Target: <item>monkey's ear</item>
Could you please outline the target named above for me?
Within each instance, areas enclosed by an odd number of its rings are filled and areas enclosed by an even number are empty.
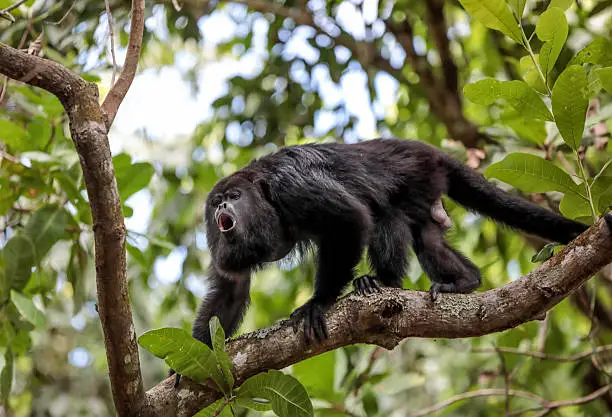
[[[260,177],[254,180],[253,183],[260,191],[262,195],[267,201],[271,201],[271,198],[269,185],[265,179]]]

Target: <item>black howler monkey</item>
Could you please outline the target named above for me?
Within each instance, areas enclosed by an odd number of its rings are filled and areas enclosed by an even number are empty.
[[[377,139],[354,144],[326,144],[291,146],[252,162],[246,167],[219,181],[207,197],[205,215],[208,243],[212,257],[209,276],[212,286],[200,306],[193,328],[193,336],[206,344],[212,344],[207,324],[213,315],[217,315],[228,337],[236,330],[248,304],[251,272],[265,264],[283,258],[296,246],[312,241],[318,248],[318,266],[313,297],[290,315],[296,320],[303,318],[304,334],[308,342],[323,340],[328,336],[323,314],[353,277],[353,271],[366,247],[377,277],[358,277],[354,284],[358,292],[365,293],[375,290],[379,284],[392,287],[401,287],[407,264],[405,249],[411,245],[423,269],[432,281],[431,292],[434,300],[440,292],[472,292],[481,284],[481,276],[477,267],[445,241],[446,215],[440,203],[441,194],[446,194],[457,203],[507,225],[550,240],[566,244],[587,229],[586,225],[565,218],[505,192],[486,181],[483,177],[434,147],[412,140]]]

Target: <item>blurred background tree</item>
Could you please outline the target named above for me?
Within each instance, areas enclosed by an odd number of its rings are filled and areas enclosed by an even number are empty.
[[[439,146],[479,170],[517,150],[544,156],[571,172],[577,168],[556,130],[537,120],[526,120],[502,102],[486,107],[463,99],[463,85],[486,76],[503,80],[530,79],[536,69],[523,59],[525,52],[515,42],[471,19],[458,2],[438,0],[356,1],[235,1],[175,0],[147,3],[146,30],[139,73],[118,114],[110,137],[127,226],[130,287],[137,335],[154,327],[175,326],[189,329],[200,297],[206,293],[206,270],[209,260],[202,221],[204,198],[215,182],[253,159],[283,146],[311,141],[358,141],[380,136],[415,138]],[[4,300],[8,296],[7,279],[18,280],[25,300],[13,295],[0,309],[1,382],[5,416],[113,416],[102,337],[95,306],[91,219],[82,177],[60,103],[49,93],[4,80],[0,108],[0,261]],[[407,416],[449,397],[476,389],[497,388],[493,395],[456,402],[442,410],[447,416],[502,416],[511,401],[513,411],[534,407],[534,399],[503,394],[506,387],[557,401],[581,397],[610,384],[606,343],[612,343],[612,271],[603,271],[590,287],[581,290],[553,310],[543,322],[532,322],[499,334],[468,340],[407,340],[390,353],[372,346],[350,346],[297,364],[290,370],[309,389],[319,416]],[[72,68],[107,92],[113,72],[108,21],[102,2],[29,0],[10,12],[16,22],[0,17],[0,42],[25,49],[45,30],[41,55]],[[498,226],[447,202],[454,225],[450,241],[483,269],[484,289],[499,287],[536,267],[531,260],[543,243]],[[253,282],[252,303],[241,332],[263,327],[283,318],[310,297],[314,265],[287,261],[258,273]],[[568,11],[569,37],[551,74],[555,78],[575,54],[592,41],[601,37],[604,56],[612,30],[612,1],[606,0],[552,2]],[[592,96],[585,140],[580,152],[592,178],[612,156],[607,149],[612,113],[611,94],[603,93]],[[111,1],[116,61],[123,62],[129,27],[130,1]],[[560,409],[559,415],[611,415],[612,397],[606,392],[595,400]],[[145,387],[150,387],[166,375],[164,363],[141,349]],[[497,351],[496,347],[534,351],[542,355],[566,356],[588,351],[602,345],[601,353],[563,362]],[[528,37],[534,33],[537,20],[550,1],[528,1],[522,24]],[[404,283],[407,288],[427,290],[430,283],[414,261]],[[524,194],[552,210],[558,210],[559,194]],[[0,0],[1,11],[16,1]]]

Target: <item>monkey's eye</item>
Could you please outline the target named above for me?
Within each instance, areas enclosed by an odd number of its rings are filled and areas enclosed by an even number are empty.
[[[240,191],[236,190],[229,192],[229,198],[233,200],[236,200],[240,198]]]
[[[217,196],[211,200],[211,205],[214,207],[216,207],[220,205],[222,201],[221,197]]]

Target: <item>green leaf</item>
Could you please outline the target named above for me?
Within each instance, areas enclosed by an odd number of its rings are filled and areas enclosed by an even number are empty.
[[[33,267],[41,261],[55,243],[64,235],[70,216],[64,209],[53,205],[48,205],[35,212],[28,221],[24,229],[10,239],[3,251],[6,265],[5,272],[12,288],[18,291],[22,290],[29,281]]]
[[[526,3],[527,0],[509,0],[508,2],[514,11],[519,21],[520,21],[523,14]]]
[[[519,113],[508,107],[500,116],[500,122],[509,127],[521,138],[529,141],[538,145],[543,145],[547,136],[545,121],[526,118]]]
[[[568,35],[568,24],[564,13],[560,8],[554,7],[544,12],[540,17],[536,26],[536,32],[539,39],[545,42],[540,51],[539,56],[539,60],[542,70],[545,75],[551,71],[560,53]]]
[[[522,45],[522,38],[521,31],[507,4],[504,0],[460,0],[460,2],[465,9],[472,17],[491,29],[498,30],[514,40],[516,42]]]
[[[573,3],[573,0],[551,0],[550,5],[549,3],[548,10],[549,10],[553,8],[558,8],[562,10],[563,11],[567,10]]]
[[[34,244],[30,238],[19,233],[12,237],[7,243],[3,251],[3,257],[5,260],[5,276],[9,283],[10,287],[19,290],[23,289],[26,285],[31,275],[32,269],[35,263],[35,248]]]
[[[233,414],[230,407],[225,398],[221,398],[214,402],[207,407],[199,411],[194,417],[233,417]]]
[[[568,64],[568,66],[575,65],[579,65],[587,63],[608,66],[612,65],[612,42],[605,38],[600,37],[595,39],[581,50]]]
[[[595,70],[595,72],[601,82],[602,86],[607,92],[612,93],[612,67],[607,67],[605,68],[600,68]]]
[[[0,374],[0,393],[2,401],[1,404],[6,404],[9,395],[12,388],[13,373],[14,359],[12,349],[9,347],[6,351],[4,357],[4,365]]]
[[[238,389],[238,397],[249,398],[261,398],[269,400],[272,406],[272,410],[280,417],[309,417],[314,415],[312,404],[305,388],[301,385],[299,381],[292,376],[286,375],[279,371],[272,370],[265,373],[261,373],[250,378]]]
[[[0,118],[0,142],[4,142],[8,147],[11,152],[17,152],[21,151],[25,147],[27,135],[27,131],[22,127],[8,120]]]
[[[377,415],[379,411],[378,400],[370,385],[368,383],[364,388],[363,398],[362,401],[364,409],[368,417],[372,416],[373,417]]]
[[[217,362],[221,369],[222,373],[229,388],[228,392],[234,387],[234,378],[231,371],[232,363],[225,349],[225,334],[217,316],[213,316],[209,323],[209,328],[212,340],[213,349]]]
[[[539,74],[539,72],[533,61],[529,55],[521,57],[519,64],[521,75],[527,84],[538,92],[542,94],[547,94],[547,88]],[[539,66],[540,65],[539,54],[535,54],[535,59]]]
[[[70,216],[66,210],[60,207],[53,205],[48,205],[34,212],[28,221],[24,230],[25,235],[30,238],[33,243],[35,248],[36,262],[40,262],[51,248],[65,233],[66,226],[70,220]]]
[[[213,379],[219,388],[223,387],[224,380],[217,367],[216,358],[213,352],[208,346],[197,340],[191,337],[189,333],[182,329],[176,328],[162,328],[149,331],[141,335],[138,340],[139,344],[156,356],[165,360],[166,364],[180,374],[188,377],[198,382],[203,382],[209,378]]]
[[[585,217],[591,216],[591,212],[590,205],[589,201],[585,197],[580,197],[574,194],[567,194],[563,196],[563,197],[559,205],[559,209],[561,213],[566,217],[575,220]]]
[[[532,257],[531,261],[535,263],[536,262],[543,262],[547,260],[552,257],[554,253],[554,248],[559,245],[556,243],[548,243],[536,254]]]
[[[13,290],[11,290],[11,300],[17,309],[23,317],[38,328],[44,328],[46,323],[44,313],[39,310],[35,305],[32,300],[26,297],[20,293]]]
[[[581,143],[582,139],[588,106],[587,91],[587,75],[585,70],[580,66],[574,65],[566,68],[558,78],[552,90],[552,107],[558,129],[563,139],[572,149],[577,150]]]
[[[538,94],[524,82],[520,81],[499,81],[492,78],[486,78],[475,83],[469,84],[464,87],[464,94],[470,100],[478,104],[488,105],[499,99],[506,100],[518,113],[528,115],[532,118],[552,121],[553,118],[549,110]]]
[[[130,196],[144,188],[148,185],[154,173],[154,167],[149,163],[142,162],[131,164],[129,155],[123,154],[119,154],[113,158],[119,192],[121,201],[125,202]]]
[[[73,313],[77,315],[86,299],[85,280],[85,273],[88,261],[87,252],[81,246],[78,240],[73,242],[69,260],[66,271],[66,276],[72,287],[73,293]]]
[[[523,153],[513,153],[508,155],[500,162],[490,165],[484,172],[485,177],[489,178],[494,177],[515,187],[529,193],[542,193],[550,191],[557,191],[567,194],[581,195],[578,190],[578,186],[565,171],[556,166],[551,162],[534,155]]]
[[[253,399],[245,397],[236,397],[235,401],[237,405],[246,408],[256,411],[264,412],[267,411],[272,410],[272,405],[270,401],[265,399],[257,398],[258,399]]]
[[[292,374],[304,385],[311,396],[326,399],[330,399],[329,397],[333,392],[335,372],[336,353],[333,351],[318,355],[297,363],[292,366]]]

